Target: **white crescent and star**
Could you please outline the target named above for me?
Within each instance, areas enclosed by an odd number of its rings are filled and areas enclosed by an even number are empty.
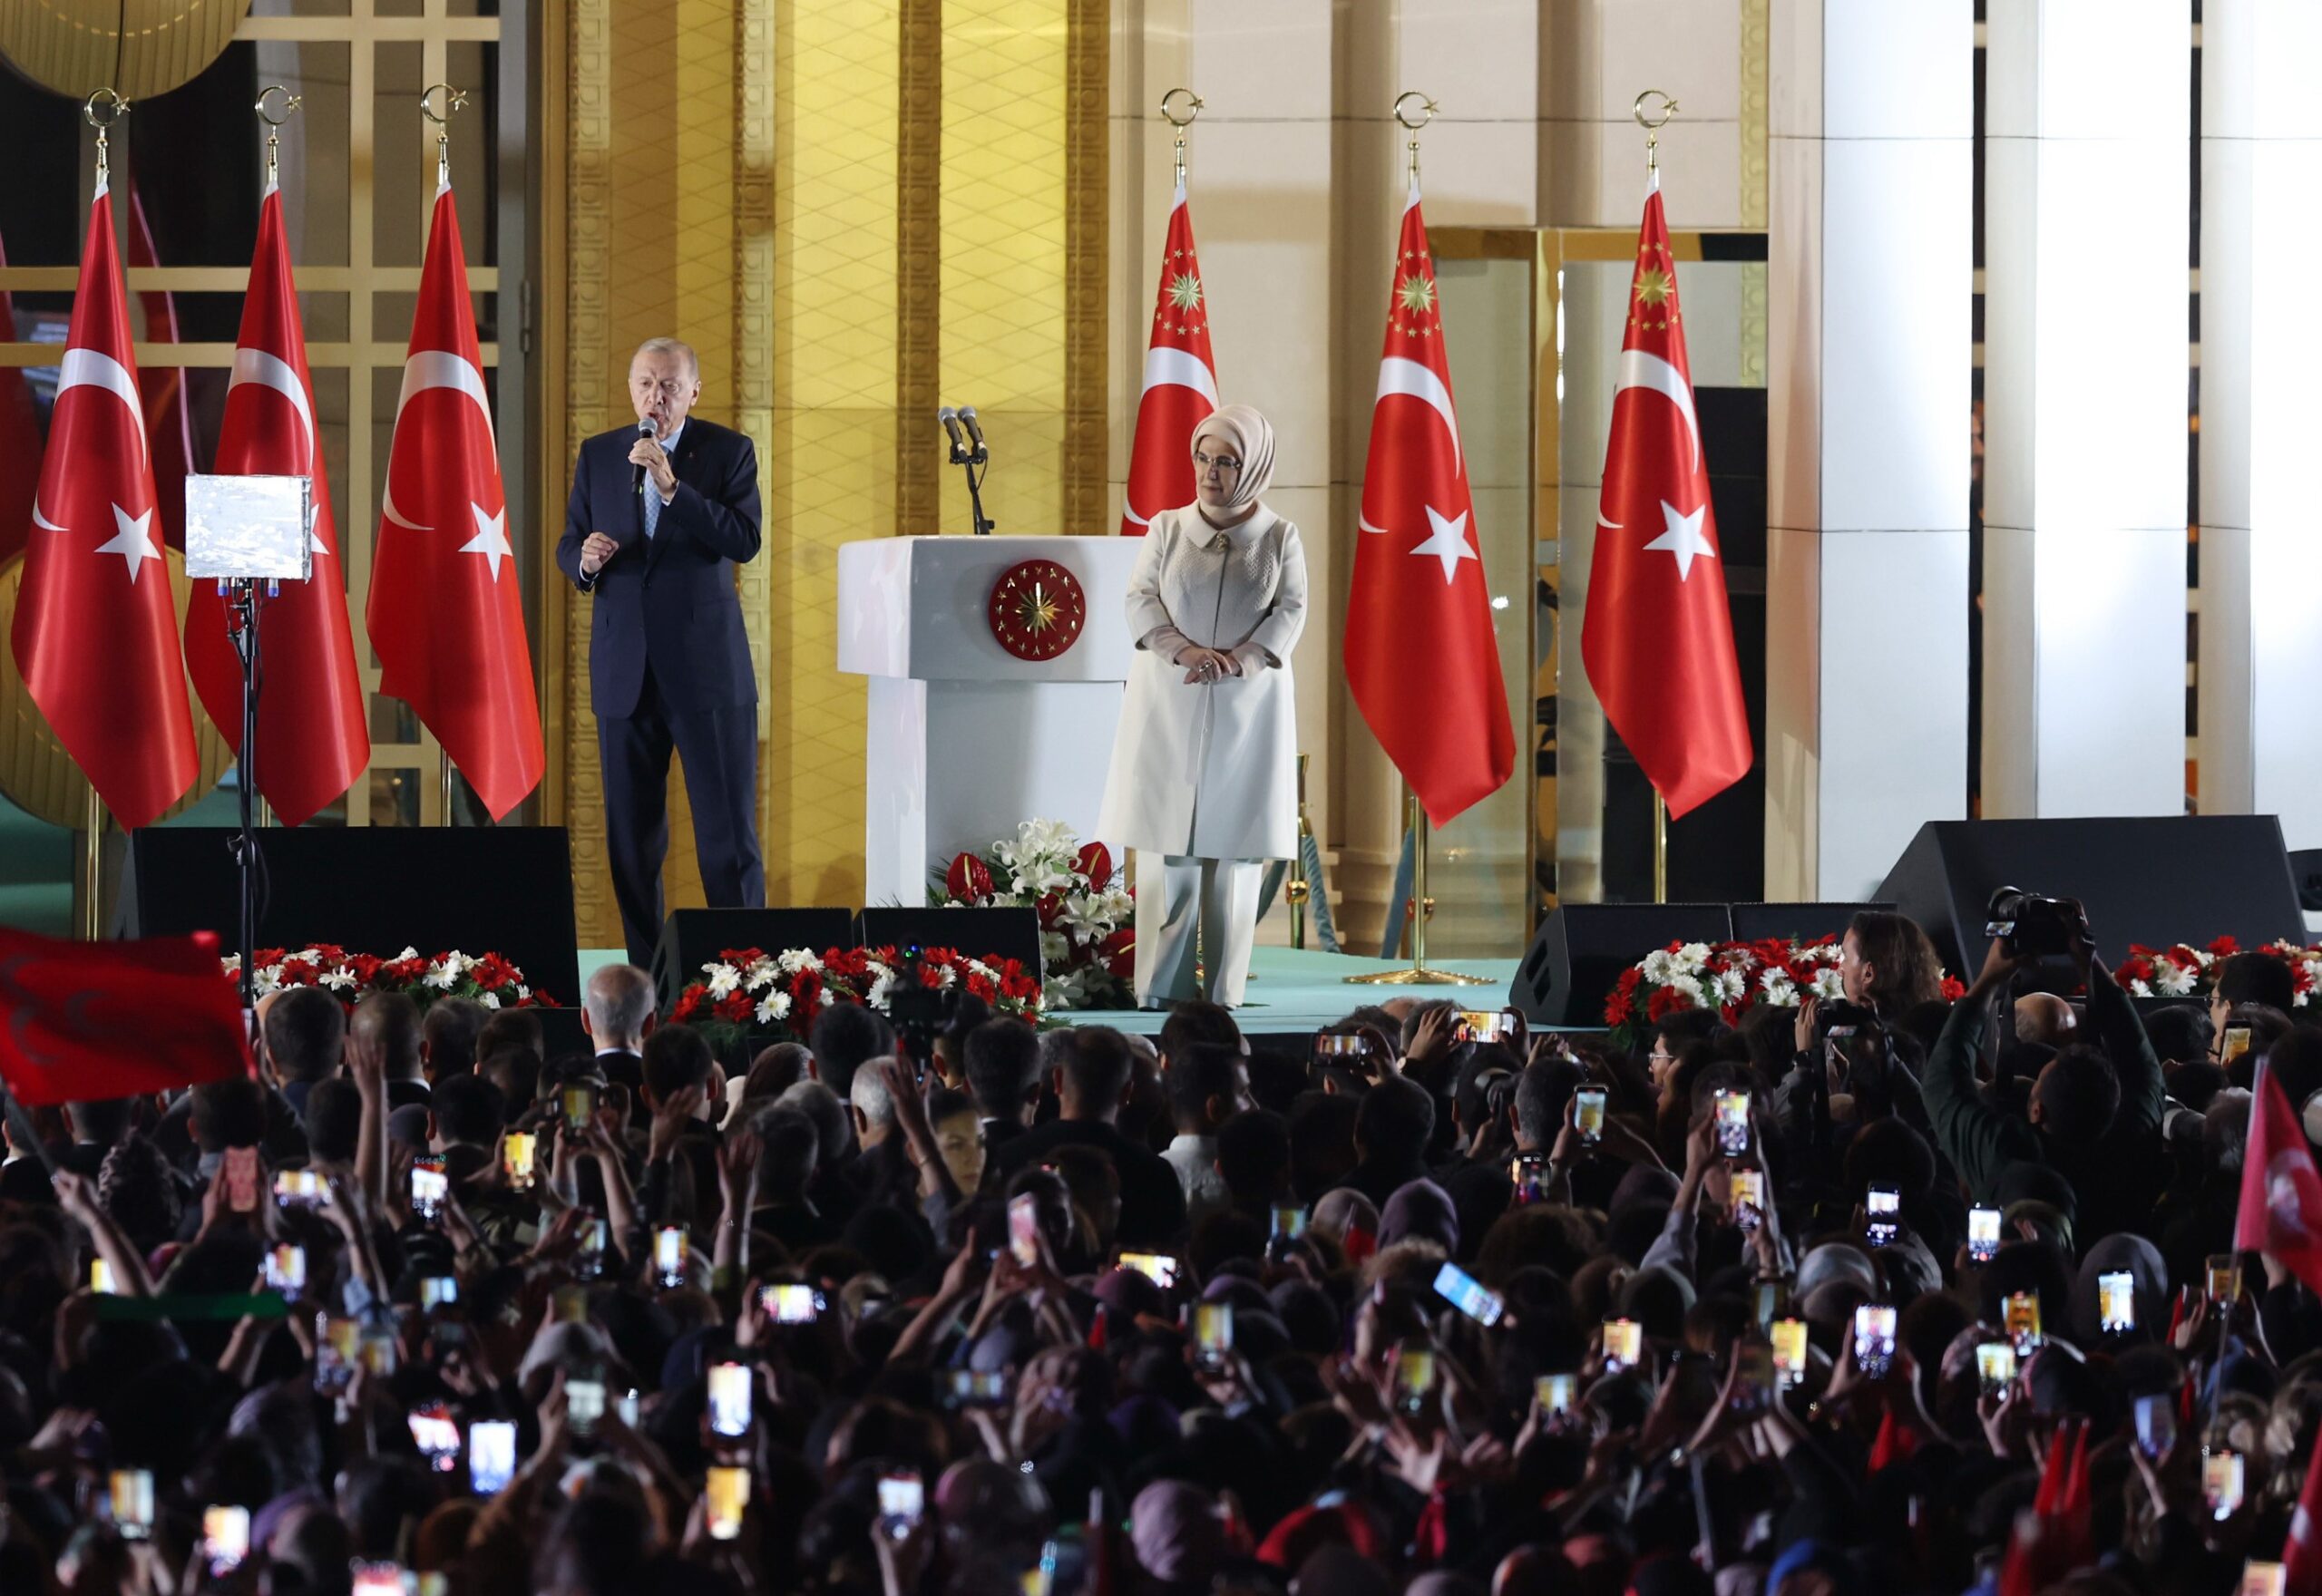
[[[133,519],[116,502],[111,506],[117,530],[115,536],[93,550],[100,554],[117,554],[124,559],[131,582],[134,586],[141,572],[142,561],[161,560],[160,551],[153,546],[151,536],[151,526],[154,511],[150,508]]]
[[[1636,388],[1661,394],[1675,405],[1685,424],[1692,451],[1692,471],[1699,472],[1702,458],[1699,425],[1691,386],[1672,363],[1642,349],[1623,350],[1615,391],[1615,400],[1622,390]],[[1698,555],[1716,559],[1718,554],[1702,531],[1707,502],[1687,514],[1664,500],[1660,501],[1665,525],[1662,533],[1644,546],[1646,550],[1670,552],[1676,560],[1681,582],[1689,578],[1692,563]],[[1623,524],[1606,517],[1600,504],[1596,518],[1599,528],[1621,530]]]
[[[1660,502],[1665,527],[1662,534],[1644,546],[1646,551],[1669,551],[1676,560],[1681,582],[1689,578],[1691,566],[1696,557],[1717,558],[1716,551],[1702,532],[1707,507],[1706,502],[1688,514],[1680,512],[1665,500]]]
[[[1470,513],[1466,511],[1448,520],[1430,504],[1424,509],[1431,529],[1429,537],[1410,551],[1413,556],[1434,557],[1439,560],[1447,587],[1455,582],[1459,562],[1462,560],[1479,560],[1468,540],[1467,530]]]
[[[272,353],[249,346],[237,347],[229,389],[229,404],[233,390],[248,383],[277,392],[290,404],[303,425],[304,454],[309,474],[317,452],[317,430],[306,387],[293,366]],[[321,501],[311,500],[307,522],[311,552],[327,557],[332,552],[316,532]]]
[[[420,394],[434,388],[450,388],[473,399],[485,424],[488,443],[496,450],[488,391],[481,369],[457,354],[438,350],[424,350],[413,353],[406,361],[396,412],[397,429],[405,408]],[[390,487],[383,490],[383,514],[385,520],[410,530],[433,530],[411,520],[395,509]]]
[[[482,507],[471,501],[471,510],[477,530],[475,535],[457,551],[480,555],[484,558],[490,569],[492,580],[496,584],[502,558],[512,558],[512,550],[505,535],[505,508],[488,516]]]
[[[133,423],[130,433],[137,441],[141,468],[145,465],[146,443],[141,397],[134,379],[122,363],[101,351],[86,347],[66,348],[61,360],[55,404],[61,405],[64,394],[75,387],[87,386],[101,389],[119,398],[129,407]],[[44,515],[36,495],[33,512],[34,525],[49,531],[68,530]],[[132,580],[137,568],[132,560]]]
[[[1417,399],[1436,412],[1443,423],[1454,453],[1454,473],[1463,471],[1463,457],[1452,397],[1447,384],[1432,368],[1421,362],[1397,356],[1382,358],[1373,410],[1390,395],[1400,394]],[[1455,517],[1447,517],[1431,505],[1424,505],[1430,534],[1408,552],[1440,560],[1447,587],[1455,581],[1460,560],[1480,560],[1467,533],[1470,511],[1464,511]],[[1388,530],[1358,512],[1359,530],[1375,535]]]

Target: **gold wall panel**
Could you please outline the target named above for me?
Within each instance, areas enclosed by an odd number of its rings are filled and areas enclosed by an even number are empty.
[[[177,88],[201,73],[231,42],[250,0],[9,0],[0,5],[0,54],[34,82],[77,101],[107,85],[133,102]]]

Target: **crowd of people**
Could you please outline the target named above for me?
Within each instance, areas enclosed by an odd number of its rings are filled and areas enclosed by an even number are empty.
[[[1964,999],[1946,1005],[1928,939],[1907,919],[1865,913],[1845,936],[1841,1001],[1659,1016],[1636,1053],[1599,1034],[1534,1035],[1517,1017],[1399,999],[1284,1050],[1204,1003],[1176,1007],[1154,1044],[1097,1024],[1039,1031],[962,999],[923,1027],[830,1007],[801,1042],[722,1060],[700,1033],[655,1022],[650,979],[628,965],[597,971],[585,996],[593,1056],[547,1057],[525,1013],[300,988],[267,1000],[258,1076],[12,1120],[0,1186],[0,1592],[622,1596],[759,1591],[1324,1596],[2035,1591],[2222,1593],[2285,1552],[2322,1415],[2322,1303],[2272,1254],[2232,1251],[2255,1069],[2302,1106],[2322,1091],[2322,1028],[2297,1022],[2288,967],[2262,954],[2226,961],[2211,1003],[2138,1011],[2081,932],[2043,965],[1998,942]]]

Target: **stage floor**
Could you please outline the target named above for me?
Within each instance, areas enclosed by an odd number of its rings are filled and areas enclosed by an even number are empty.
[[[1482,1010],[1501,1007],[1521,959],[1448,958],[1429,960],[1439,968],[1485,978],[1489,984],[1469,988],[1392,985],[1351,986],[1345,981],[1349,975],[1397,968],[1404,962],[1263,946],[1255,949],[1246,1005],[1237,1015],[1244,1031],[1251,1035],[1309,1033],[1340,1020],[1359,1005],[1412,996],[1459,998]],[[1107,1024],[1132,1034],[1156,1035],[1166,1015],[1160,1012],[1094,1010],[1066,1013],[1056,1017],[1068,1024]],[[623,959],[620,949],[581,949],[579,972],[584,984],[597,968]]]

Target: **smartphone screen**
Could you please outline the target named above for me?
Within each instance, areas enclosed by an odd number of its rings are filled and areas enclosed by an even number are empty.
[[[1896,1350],[1897,1309],[1891,1305],[1859,1304],[1855,1313],[1855,1355],[1858,1367],[1868,1376],[1879,1378],[1889,1371]]]
[[[1778,1382],[1784,1389],[1801,1382],[1806,1371],[1808,1348],[1807,1326],[1803,1320],[1792,1317],[1775,1320],[1770,1330],[1772,1362]]]
[[[149,1538],[154,1513],[154,1492],[151,1474],[145,1470],[114,1470],[109,1475],[109,1495],[112,1519],[123,1539],[139,1540]]]
[[[569,1083],[561,1089],[561,1101],[566,1125],[576,1133],[585,1131],[593,1120],[597,1109],[598,1095],[595,1084],[587,1082]]]
[[[880,1516],[891,1539],[902,1539],[919,1525],[924,1512],[924,1486],[919,1476],[912,1474],[892,1473],[883,1474],[878,1484],[878,1502]]]
[[[1594,1143],[1602,1140],[1607,1098],[1605,1091],[1600,1087],[1581,1087],[1575,1091],[1575,1125],[1584,1141]]]
[[[1981,1342],[1976,1350],[1980,1390],[1986,1395],[2001,1395],[2015,1382],[2017,1370],[2017,1358],[2015,1348],[2010,1342]]]
[[[469,1464],[472,1491],[480,1495],[493,1495],[505,1489],[512,1478],[516,1465],[516,1426],[512,1421],[487,1420],[472,1423],[469,1432]]]
[[[408,1596],[405,1571],[400,1564],[393,1562],[358,1563],[353,1566],[350,1596]]]
[[[422,1278],[419,1283],[420,1304],[424,1310],[444,1306],[455,1305],[458,1301],[457,1278],[450,1276],[429,1276]]]
[[[229,1206],[235,1212],[253,1212],[259,1206],[259,1150],[255,1147],[229,1147],[224,1153],[221,1166],[226,1182]]]
[[[332,1396],[345,1389],[351,1382],[360,1354],[360,1324],[356,1319],[318,1315],[315,1384],[317,1393]]]
[[[586,1435],[592,1433],[605,1408],[605,1387],[600,1378],[568,1378],[566,1385],[567,1412],[568,1422],[576,1435]]]
[[[713,1466],[707,1470],[705,1497],[707,1527],[713,1539],[731,1541],[738,1536],[750,1490],[749,1470],[744,1466]]]
[[[983,1371],[969,1369],[951,1370],[946,1401],[953,1407],[1001,1406],[1007,1401],[1007,1377],[1003,1370]]]
[[[1233,1343],[1233,1308],[1230,1302],[1205,1302],[1196,1304],[1195,1313],[1195,1343],[1198,1358],[1206,1367],[1216,1367],[1224,1363]]]
[[[1453,1264],[1446,1262],[1440,1268],[1433,1282],[1434,1290],[1448,1303],[1487,1328],[1498,1321],[1504,1310],[1502,1299]]]
[[[307,1260],[304,1247],[293,1244],[282,1244],[272,1247],[264,1260],[262,1269],[264,1284],[269,1289],[287,1297],[295,1296],[303,1290],[307,1282]]]
[[[202,1522],[203,1550],[212,1576],[222,1576],[239,1566],[249,1556],[249,1516],[248,1509],[242,1505],[226,1504],[205,1507]]]
[[[2287,1571],[2285,1563],[2252,1561],[2246,1565],[2241,1582],[2237,1589],[2237,1596],[2287,1596]]]
[[[686,1231],[680,1227],[670,1226],[659,1228],[655,1233],[655,1271],[659,1284],[666,1289],[676,1289],[686,1284],[688,1245]]]
[[[1717,1140],[1721,1151],[1728,1157],[1741,1156],[1749,1151],[1751,1094],[1746,1090],[1729,1090],[1717,1093],[1714,1109]]]
[[[2176,1440],[2177,1398],[2172,1394],[2156,1394],[2138,1397],[2135,1406],[2135,1422],[2138,1445],[2150,1459],[2158,1460],[2171,1449]]]
[[[2241,1507],[2245,1487],[2245,1462],[2240,1454],[2222,1448],[2204,1454],[2202,1477],[2204,1500],[2214,1519],[2220,1522],[2229,1518]]]
[[[1607,1372],[1634,1368],[1640,1361],[1642,1354],[1642,1331],[1639,1323],[1626,1319],[1614,1319],[1604,1321],[1602,1328],[1603,1361]]]
[[[1310,1214],[1304,1207],[1277,1203],[1271,1210],[1271,1237],[1288,1241],[1294,1241],[1302,1239],[1308,1227]]]
[[[1894,1187],[1872,1186],[1868,1191],[1866,1203],[1866,1241],[1873,1247],[1882,1248],[1893,1244],[1899,1232],[1899,1224],[1897,1216],[1899,1211],[1899,1193]]]
[[[2019,1358],[2027,1356],[2040,1345],[2043,1338],[2039,1299],[2034,1293],[2014,1293],[2005,1299],[2005,1326]]]
[[[1781,1380],[1774,1364],[1771,1345],[1767,1342],[1750,1338],[1739,1344],[1736,1354],[1741,1365],[1738,1389],[1748,1404],[1754,1406],[1767,1406],[1780,1389]]]
[[[765,1286],[761,1293],[761,1306],[767,1318],[776,1324],[786,1325],[810,1324],[816,1321],[824,1307],[824,1297],[815,1288],[804,1284],[786,1283]]]
[[[462,1445],[458,1426],[448,1407],[439,1402],[411,1408],[406,1420],[415,1445],[434,1472],[450,1473],[456,1467]]]
[[[502,1165],[509,1185],[518,1191],[529,1190],[533,1183],[536,1138],[533,1133],[522,1131],[510,1131],[504,1134],[502,1147]]]
[[[1971,1258],[1976,1262],[1988,1262],[1996,1255],[2001,1241],[2001,1212],[1995,1208],[1976,1207],[1969,1212],[1968,1243]]]
[[[2232,1026],[2226,1028],[2220,1044],[2220,1066],[2229,1066],[2249,1051],[2251,1044],[2251,1027],[2245,1026]]]
[[[2133,1278],[2129,1271],[2101,1273],[2098,1278],[2100,1299],[2100,1328],[2105,1333],[2124,1333],[2135,1328],[2135,1312]]]
[[[1317,1056],[1328,1057],[1360,1057],[1368,1052],[1368,1039],[1361,1035],[1351,1033],[1323,1033],[1315,1037]]]
[[[2207,1295],[2212,1302],[2231,1302],[2239,1298],[2239,1255],[2234,1253],[2210,1255],[2206,1263]]]
[[[1029,1269],[1037,1265],[1039,1260],[1038,1200],[1033,1194],[1027,1192],[1010,1198],[1008,1209],[1009,1244],[1012,1255],[1020,1267]]]
[[[325,1200],[327,1188],[322,1175],[311,1170],[288,1170],[277,1173],[274,1182],[274,1193],[278,1206],[287,1208],[302,1206],[312,1207],[320,1205]]]
[[[609,1222],[601,1218],[591,1217],[583,1220],[580,1226],[578,1249],[573,1257],[572,1269],[577,1279],[592,1280],[601,1277],[609,1245]]]
[[[100,1256],[92,1260],[90,1274],[90,1289],[93,1293],[100,1295],[117,1294],[117,1287],[110,1263]]]
[[[1157,1287],[1166,1289],[1175,1286],[1177,1270],[1177,1260],[1173,1256],[1139,1252],[1122,1252],[1119,1258],[1119,1268],[1144,1275]]]
[[[1770,1332],[1771,1327],[1778,1319],[1784,1317],[1788,1302],[1788,1289],[1786,1282],[1779,1279],[1756,1282],[1755,1321],[1761,1332]]]
[[[708,1421],[712,1434],[725,1439],[738,1439],[749,1434],[752,1404],[751,1370],[738,1362],[713,1364],[708,1372]]]
[[[448,1193],[448,1179],[444,1158],[430,1154],[415,1161],[410,1181],[411,1202],[414,1213],[423,1222],[432,1224],[437,1221]]]
[[[1398,1406],[1407,1416],[1422,1412],[1426,1399],[1434,1389],[1438,1374],[1436,1354],[1432,1348],[1421,1347],[1400,1347],[1396,1352],[1395,1386]]]
[[[1763,1173],[1754,1169],[1732,1169],[1728,1173],[1730,1206],[1738,1229],[1753,1230],[1761,1221],[1764,1207]]]
[[[1553,1416],[1568,1412],[1573,1405],[1577,1377],[1568,1373],[1539,1376],[1536,1377],[1535,1391],[1536,1398],[1544,1411]]]

